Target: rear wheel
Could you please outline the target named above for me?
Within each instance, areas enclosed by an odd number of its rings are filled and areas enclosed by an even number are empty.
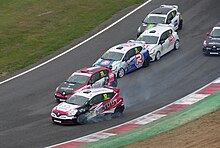
[[[183,26],[183,20],[180,20],[180,22],[178,26],[178,30],[181,30]]]
[[[150,63],[150,58],[147,58],[144,60],[143,67],[148,67]]]
[[[122,78],[125,74],[125,72],[123,68],[119,69],[117,76],[120,78]]]
[[[124,109],[124,105],[121,105],[117,107],[116,108],[113,114],[112,113],[112,117],[117,117],[121,115],[123,113]]]

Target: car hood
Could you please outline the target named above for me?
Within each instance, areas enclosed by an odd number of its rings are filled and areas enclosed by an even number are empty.
[[[77,112],[77,108],[81,107],[80,106],[71,104],[64,102],[61,103],[55,107],[54,111],[55,113],[59,113],[60,115],[64,115],[69,113],[75,111]]]
[[[68,94],[73,94],[73,92],[77,90],[83,86],[85,85],[81,84],[76,84],[65,82],[63,82],[59,87],[58,92],[64,96]]]
[[[207,42],[208,47],[209,46],[213,46],[220,47],[220,38],[214,38],[210,36],[209,37],[208,36],[206,40]]]
[[[140,27],[140,32],[144,32],[144,31],[152,28],[156,26],[156,24],[148,24],[142,23]]]
[[[119,61],[107,60],[103,59],[99,59],[95,64],[96,65],[98,65],[109,68],[113,67],[121,62]]]

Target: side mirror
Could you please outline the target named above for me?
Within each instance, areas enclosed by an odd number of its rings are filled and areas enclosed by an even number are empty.
[[[209,36],[210,34],[210,32],[207,32],[206,35]]]
[[[120,91],[120,89],[121,88],[117,87],[114,89],[116,93],[119,93]]]
[[[164,40],[160,40],[159,44],[163,45],[162,44],[166,41]]]

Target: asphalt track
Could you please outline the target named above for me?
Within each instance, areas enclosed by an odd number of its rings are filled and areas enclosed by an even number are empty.
[[[219,21],[220,15],[219,11],[220,3],[218,0],[162,0],[154,0],[115,26],[69,53],[46,65],[38,69],[18,78],[1,85],[0,86],[0,147],[43,147],[73,139],[111,127],[152,111],[178,99],[188,94],[219,77],[220,69],[220,57],[212,56],[204,56],[201,51],[202,43],[205,37],[205,33],[211,29],[213,25]],[[50,119],[50,111],[56,104],[53,99],[54,91],[57,85],[64,80],[74,71],[83,67],[87,67],[96,61],[105,50],[114,45],[135,38],[137,28],[146,14],[161,4],[178,4],[184,19],[184,29],[178,32],[181,40],[181,49],[171,52],[165,56],[158,62],[151,63],[150,67],[138,70],[130,74],[119,80],[119,85],[121,88],[121,94],[125,100],[126,110],[122,117],[111,120],[93,124],[69,126],[61,126],[53,124]]]

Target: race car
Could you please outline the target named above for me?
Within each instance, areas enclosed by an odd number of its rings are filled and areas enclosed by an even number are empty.
[[[111,115],[111,117],[116,117],[123,113],[124,109],[124,107],[123,98],[119,95],[120,89],[120,88],[116,87],[116,88],[105,86],[107,87],[99,88],[95,88],[87,89],[80,91],[78,91],[75,93],[69,98],[66,101],[59,104],[52,109],[51,116],[52,120],[54,123],[65,124],[72,124],[76,123],[83,124],[97,120],[107,115]]]
[[[213,28],[211,32],[212,33],[208,32],[207,35],[207,36],[203,43],[203,51],[204,55],[219,55],[220,53],[220,22],[216,24]]]
[[[104,53],[101,58],[96,61],[93,65],[96,66],[98,65],[106,67],[111,69],[118,78],[120,78],[124,76],[124,75],[137,69],[141,67],[145,67],[149,66],[150,58],[148,50],[145,49],[143,43],[135,43],[129,42],[127,43],[123,43],[115,46],[111,48]]]
[[[55,99],[57,102],[66,101],[66,99],[72,95],[75,91],[77,91],[89,88],[95,88],[102,87],[105,85],[107,85],[115,87],[117,86],[117,79],[113,72],[108,68],[97,66],[95,67],[85,68],[77,71],[72,74],[66,81],[62,83],[56,88],[55,95]]]
[[[142,22],[142,23],[138,29],[138,32],[137,37],[146,30],[156,26],[158,24],[168,24],[172,25],[174,30],[181,29],[182,29],[183,24],[183,20],[182,16],[180,12],[178,12],[178,6],[176,5],[161,5],[160,7],[150,12]]]
[[[145,44],[145,48],[150,51],[149,52],[152,60],[150,61],[155,61],[160,60],[161,56],[165,55],[165,54],[174,49],[179,49],[180,45],[180,43],[178,35],[176,31],[174,31],[172,27],[166,24],[158,24],[157,26],[148,30],[145,30],[137,39],[137,41],[144,42]]]

